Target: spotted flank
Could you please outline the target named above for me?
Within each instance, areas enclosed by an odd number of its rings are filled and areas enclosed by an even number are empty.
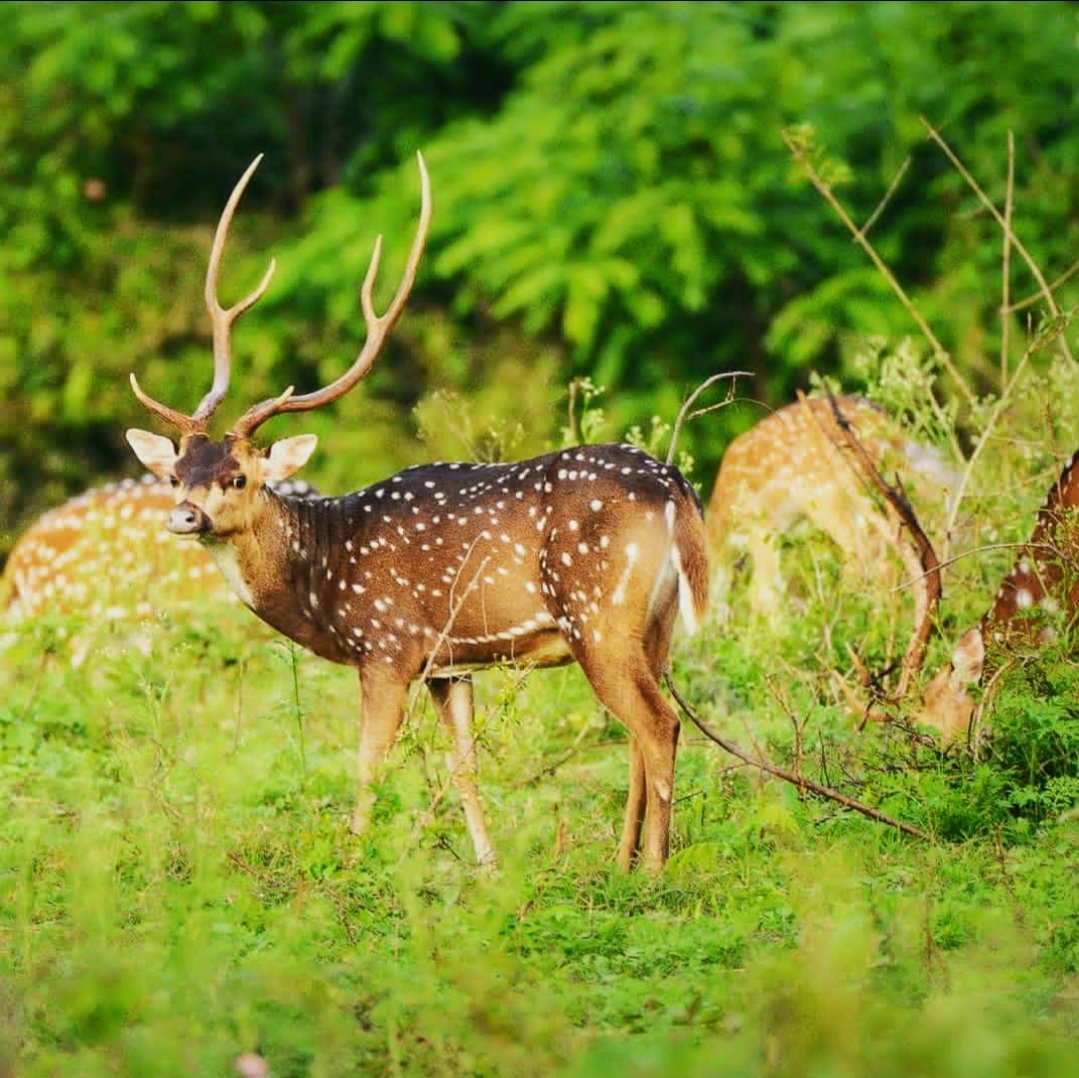
[[[985,639],[1000,645],[1012,640],[1051,640],[1074,614],[1079,596],[1079,536],[1075,517],[1079,509],[1079,456],[1077,452],[1068,462],[1051,488],[1037,515],[1032,535],[998,588],[992,605],[983,618],[980,627]]]
[[[713,590],[723,615],[732,614],[735,562],[747,562],[753,568],[744,597],[748,609],[777,623],[785,616],[787,583],[782,570],[781,539],[801,520],[832,539],[849,573],[868,582],[885,579],[894,556],[904,557],[905,548],[893,539],[897,529],[883,516],[865,490],[863,469],[853,461],[829,399],[805,398],[766,416],[727,446],[713,489],[707,513],[709,541],[715,564]],[[941,516],[959,487],[960,477],[936,449],[912,443],[900,426],[870,400],[844,396],[835,402],[876,468],[884,473],[899,472],[923,516],[937,508]]]

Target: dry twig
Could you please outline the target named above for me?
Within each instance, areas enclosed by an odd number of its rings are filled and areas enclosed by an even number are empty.
[[[1015,146],[1013,132],[1009,131],[1007,142],[1008,149],[1006,183],[1001,270],[1002,275],[1001,292],[1001,341],[1000,364],[1001,392],[1006,388],[1008,379],[1008,357],[1010,338],[1010,264],[1014,183]]]
[[[836,424],[869,483],[876,488],[898,519],[901,527],[907,529],[922,571],[916,601],[916,624],[903,661],[897,691],[900,697],[905,695],[911,680],[921,669],[932,630],[933,618],[942,597],[940,564],[932,545],[924,531],[902,486],[895,487],[885,481],[856,434],[851,423],[843,414],[835,397],[829,389],[828,396]],[[897,541],[901,557],[906,561],[904,549]]]
[[[718,381],[730,379],[731,383],[725,400],[719,405],[710,406],[706,411],[711,411],[734,401],[735,381],[738,376],[751,377],[751,371],[733,371],[719,373],[711,376],[698,385],[685,399],[677,415],[672,432],[665,463],[669,465],[673,462],[679,436],[689,410],[703,392]],[[688,415],[689,420],[694,418],[705,410]]]
[[[835,194],[832,188],[819,173],[803,148],[785,132],[784,140],[792,155],[802,168],[810,182],[821,195],[848,229],[878,271],[893,290],[903,306],[919,328],[932,348],[936,357],[949,373],[968,403],[974,403],[973,394],[956,367],[949,352],[940,341],[907,293],[861,229],[858,228]],[[956,445],[957,456],[961,456]]]
[[[821,784],[773,764],[765,758],[756,759],[740,746],[716,733],[704,723],[675,687],[669,672],[665,672],[665,681],[672,696],[685,715],[700,729],[703,734],[727,752],[749,765],[826,799],[833,801],[851,810],[926,842],[934,841],[929,835],[909,824],[895,819],[876,809]]]
[[[1005,233],[1007,240],[1024,261],[1039,287],[1051,314],[1058,317],[1062,313],[1040,268],[1027,249],[1013,231],[1010,224],[988,197],[977,181],[933,125],[922,117],[921,121],[929,136],[942,150],[950,162]],[[1065,338],[1062,334],[1059,338],[1062,350],[1068,359],[1073,360],[1073,356]]]

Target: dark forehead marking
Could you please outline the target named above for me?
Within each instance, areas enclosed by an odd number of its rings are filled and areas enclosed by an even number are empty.
[[[231,453],[232,445],[228,439],[220,442],[213,442],[203,435],[194,435],[187,441],[175,468],[176,476],[184,485],[192,487],[207,485],[223,475],[240,470],[240,461]]]

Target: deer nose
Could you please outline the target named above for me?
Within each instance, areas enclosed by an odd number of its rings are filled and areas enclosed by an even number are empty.
[[[210,530],[210,520],[202,510],[188,502],[183,502],[170,512],[167,522],[167,528],[170,532],[183,535],[200,534]]]

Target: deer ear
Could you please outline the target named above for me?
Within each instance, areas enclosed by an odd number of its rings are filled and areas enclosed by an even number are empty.
[[[152,473],[162,478],[166,478],[171,475],[178,456],[175,446],[169,438],[135,428],[125,431],[125,438],[142,464]]]
[[[287,479],[305,465],[317,446],[317,436],[308,434],[283,439],[272,444],[263,460],[261,471],[263,480],[281,481]]]
[[[952,655],[953,679],[957,684],[969,684],[978,682],[982,675],[984,664],[985,652],[983,636],[979,626],[967,631],[957,643]]]

